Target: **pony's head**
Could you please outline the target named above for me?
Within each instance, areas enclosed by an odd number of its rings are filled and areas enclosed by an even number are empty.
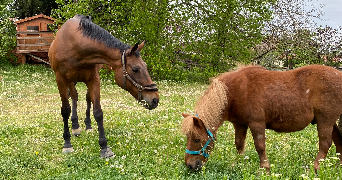
[[[140,52],[144,45],[144,41],[139,45],[138,43],[134,46],[127,50],[122,52],[121,56],[121,60],[122,66],[115,71],[115,79],[118,85],[127,91],[140,102],[142,103],[145,108],[151,110],[157,107],[159,102],[159,95],[157,87],[152,81],[148,72],[146,63],[141,59]]]
[[[214,136],[209,129],[207,129],[202,121],[199,117],[186,114],[182,114],[184,118],[182,124],[182,131],[187,137],[187,143],[185,157],[185,163],[188,168],[192,171],[202,170],[201,169],[202,167],[207,160],[209,156],[209,154],[211,150],[214,146],[214,142],[213,141],[215,140]]]

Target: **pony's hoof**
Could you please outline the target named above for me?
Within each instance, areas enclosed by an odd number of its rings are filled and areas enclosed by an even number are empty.
[[[101,151],[100,158],[110,158],[114,157],[114,153],[112,151],[108,146],[106,149],[102,149]]]
[[[88,133],[92,133],[93,131],[93,129],[92,128],[84,130]]]
[[[72,129],[72,135],[77,136],[81,134],[82,129],[80,128],[76,129]]]
[[[74,151],[73,148],[73,147],[69,148],[63,148],[62,153],[69,153]]]

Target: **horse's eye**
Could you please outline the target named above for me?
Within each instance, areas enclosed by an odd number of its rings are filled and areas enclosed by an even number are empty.
[[[201,139],[194,139],[194,140],[196,143],[201,141],[199,140]]]
[[[132,71],[135,73],[139,73],[140,72],[140,68],[136,67],[132,68]]]

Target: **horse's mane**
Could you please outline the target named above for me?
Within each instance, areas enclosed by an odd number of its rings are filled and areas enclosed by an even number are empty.
[[[216,127],[220,122],[221,124],[221,119],[225,108],[227,107],[228,101],[227,95],[228,89],[228,87],[222,82],[217,79],[214,79],[212,83],[197,103],[195,110],[196,114],[197,114],[204,124],[206,128],[211,130]],[[193,116],[188,116],[183,120],[182,125],[182,131],[185,135],[186,134],[190,132],[193,133],[197,133],[195,128],[193,126],[193,121],[192,123]]]
[[[127,49],[131,48],[131,46],[122,42],[116,38],[103,28],[92,22],[90,16],[78,15],[75,16],[79,18],[79,20],[80,20],[78,29],[79,31],[80,29],[84,36],[104,43],[107,47],[111,48],[118,49],[122,52]],[[140,52],[136,51],[135,54],[138,58],[140,56]]]

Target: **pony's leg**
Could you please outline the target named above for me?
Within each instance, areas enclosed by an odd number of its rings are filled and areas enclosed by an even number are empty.
[[[334,143],[336,147],[336,153],[340,154],[338,155],[340,159],[340,164],[342,164],[342,137],[337,125],[335,124],[333,128],[332,138]]]
[[[90,111],[91,105],[91,99],[90,94],[88,89],[87,91],[86,98],[87,106],[86,113],[86,117],[84,121],[86,126],[86,131],[88,132],[92,132],[93,130],[93,128],[91,126]]]
[[[111,150],[107,145],[107,138],[106,140],[103,124],[103,112],[101,108],[100,101],[100,81],[99,76],[92,81],[88,83],[87,84],[89,91],[92,103],[93,103],[93,114],[98,126],[99,136],[99,144],[101,147],[101,152],[100,157],[103,158],[108,158],[113,157],[114,153]]]
[[[254,141],[254,144],[257,152],[259,156],[260,164],[260,168],[265,168],[267,172],[270,172],[270,166],[267,158],[266,151],[266,147],[265,143],[266,139],[265,134],[265,128],[266,128],[264,124],[256,123],[250,123],[249,126],[250,130],[251,130]]]
[[[70,141],[70,134],[68,125],[68,121],[71,111],[71,109],[68,98],[68,85],[64,83],[63,82],[60,78],[59,79],[57,74],[56,73],[56,78],[57,84],[59,91],[62,103],[61,112],[61,114],[63,118],[64,126],[64,130],[63,137],[65,141],[62,152],[65,153],[72,152],[73,150],[73,148]]]
[[[72,113],[71,117],[72,125],[72,135],[77,136],[81,134],[81,129],[78,123],[77,108],[78,94],[76,89],[75,86],[76,83],[70,83],[69,86],[70,94],[72,101]]]
[[[237,164],[242,155],[244,155],[245,147],[245,142],[248,126],[240,124],[234,123],[233,124],[235,131],[235,144],[237,151],[238,155],[236,161]],[[233,164],[234,167],[235,163],[235,161]]]
[[[237,151],[239,155],[243,155],[245,150],[245,142],[248,126],[240,124],[234,123],[233,124],[235,131],[235,144]]]
[[[318,169],[319,171],[319,160],[321,159],[325,159],[329,149],[332,143],[333,126],[335,126],[325,122],[325,121],[323,120],[328,118],[321,119],[323,118],[316,118],[317,120],[317,126],[319,141],[319,151],[314,162],[314,167],[316,174]],[[336,117],[335,119],[337,119]]]

